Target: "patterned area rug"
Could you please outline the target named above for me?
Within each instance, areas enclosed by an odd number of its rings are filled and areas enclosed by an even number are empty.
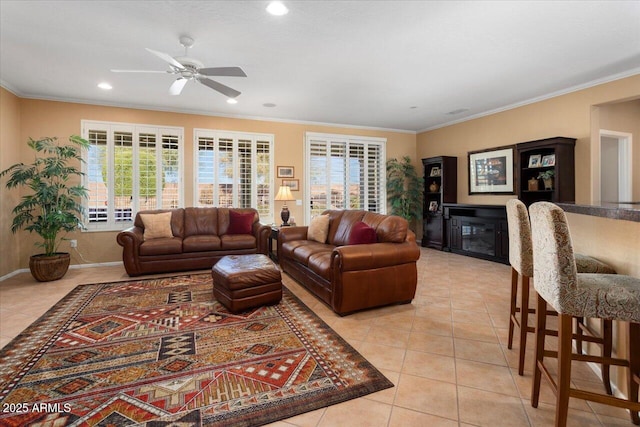
[[[0,351],[0,426],[114,425],[183,426],[251,426],[264,424],[358,397],[393,386],[388,380],[289,291],[285,288],[282,302],[275,306],[263,307],[236,315],[232,314],[213,298],[210,274],[199,274],[156,279],[78,286],[36,322]]]

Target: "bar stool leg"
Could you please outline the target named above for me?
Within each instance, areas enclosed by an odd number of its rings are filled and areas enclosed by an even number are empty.
[[[532,407],[537,408],[539,400],[541,377],[541,366],[543,362],[546,324],[546,301],[537,293],[537,300],[535,318],[536,318],[535,337],[535,355],[533,376],[532,383],[531,403]]]
[[[558,338],[558,367],[556,405],[556,414],[555,427],[562,427],[566,426],[568,415],[568,410],[570,391],[572,348],[573,318],[572,316],[559,313]]]
[[[529,299],[529,292],[530,288],[529,281],[529,277],[522,275],[521,303],[520,306],[520,340],[518,373],[522,376],[524,373],[524,365],[526,353],[526,344],[528,329]]]
[[[601,325],[603,342],[602,353],[603,357],[607,358],[611,358],[612,352],[612,320],[606,319],[602,319]],[[610,364],[601,363],[602,376],[602,380],[608,395],[613,395],[610,378]]]
[[[515,319],[516,311],[517,291],[518,279],[519,274],[512,266],[511,271],[511,293],[510,316],[509,322],[508,341],[508,349],[512,349]]]
[[[583,347],[583,339],[582,341],[583,331],[582,326],[584,323],[584,318],[580,317],[576,317],[576,342],[577,354],[584,354]]]
[[[640,383],[640,324],[631,322],[629,324],[629,361],[630,369],[628,378],[629,400],[632,402],[638,402]],[[631,410],[631,419],[634,424],[639,425],[640,423],[640,419],[639,412]]]

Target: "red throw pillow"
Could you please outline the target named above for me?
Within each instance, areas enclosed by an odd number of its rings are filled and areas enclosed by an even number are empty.
[[[350,233],[349,240],[349,245],[377,243],[377,238],[375,229],[374,229],[363,222],[358,222],[353,225]]]
[[[229,211],[230,215],[230,223],[226,234],[252,234],[252,228],[254,217],[254,212],[244,213],[240,213],[233,211]]]

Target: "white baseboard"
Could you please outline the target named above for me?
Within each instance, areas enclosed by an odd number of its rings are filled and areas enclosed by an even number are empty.
[[[122,261],[116,261],[114,262],[95,263],[81,264],[74,264],[69,266],[69,269],[77,269],[97,267],[115,266],[122,265]],[[27,267],[23,269],[19,269],[0,277],[0,282],[1,282],[14,276],[22,273],[31,272]]]

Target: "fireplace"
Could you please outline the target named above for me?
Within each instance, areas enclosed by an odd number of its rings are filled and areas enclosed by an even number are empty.
[[[447,240],[444,250],[475,257],[508,264],[508,233],[505,206],[445,204],[443,206]]]
[[[480,222],[473,218],[462,220],[461,228],[462,226],[462,250],[490,256],[495,256],[496,251],[495,232],[495,224],[483,222]]]

